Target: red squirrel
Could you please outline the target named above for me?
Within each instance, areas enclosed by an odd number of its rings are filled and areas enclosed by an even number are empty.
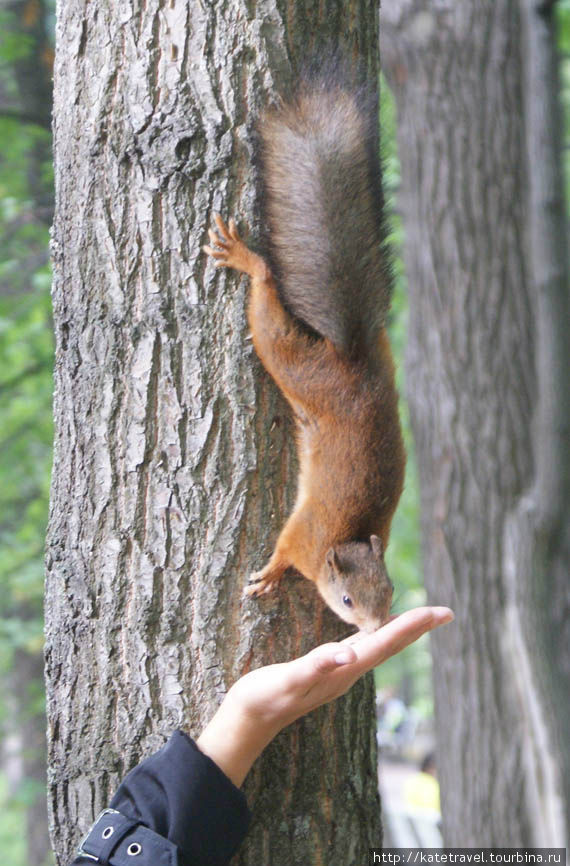
[[[241,239],[233,219],[227,224],[216,214],[217,233],[209,230],[211,245],[203,248],[220,265],[248,274],[251,280],[248,317],[256,353],[292,407],[296,424],[299,471],[296,505],[280,534],[269,562],[251,577],[248,595],[258,595],[272,590],[291,566],[314,583],[324,600],[341,619],[367,632],[378,628],[388,619],[393,589],[384,561],[392,519],[404,484],[405,454],[398,413],[393,361],[384,323],[392,290],[384,240],[377,132],[377,93],[367,82],[356,84],[329,70],[302,79],[293,98],[264,113],[258,125],[264,210],[263,219],[269,246],[267,259],[251,251]]]

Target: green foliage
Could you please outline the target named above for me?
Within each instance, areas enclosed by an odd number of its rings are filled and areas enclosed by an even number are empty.
[[[17,866],[26,862],[26,847],[24,835],[22,831],[25,821],[25,806],[10,790],[8,782],[4,774],[0,774],[0,850],[5,851],[6,861]]]
[[[0,135],[2,143],[2,156],[0,160],[0,219],[13,227],[18,226],[18,232],[11,230],[1,243],[13,252],[9,260],[14,264],[18,259],[18,251],[26,257],[29,251],[25,244],[26,240],[34,245],[45,242],[45,226],[39,226],[30,217],[29,210],[30,204],[29,175],[30,167],[28,158],[37,145],[43,145],[48,153],[51,142],[51,135],[47,130],[12,117],[3,117],[0,113]],[[49,190],[53,183],[53,167],[50,160],[41,165],[41,178],[44,186]]]
[[[27,37],[19,31],[15,25],[15,17],[14,13],[3,9],[0,13],[0,61],[3,65],[0,69],[0,74],[3,80],[9,82],[11,91],[15,92],[15,87],[12,81],[10,73],[12,64],[28,56],[33,49],[33,40]]]
[[[50,207],[53,182],[49,131],[17,118],[29,114],[19,92],[16,64],[33,57],[34,41],[23,32],[15,14],[2,11],[0,15],[0,92],[4,109],[0,111],[0,362],[0,616],[0,731],[3,739],[35,716],[43,716],[45,700],[42,681],[19,682],[15,663],[29,655],[40,656],[43,645],[43,549],[48,503],[52,435],[51,407],[53,351],[49,290],[51,281],[48,255]],[[0,848],[4,860],[15,866],[27,864],[25,823],[28,807],[39,797],[45,797],[45,786],[26,778],[11,788],[0,774]]]
[[[37,784],[30,780],[26,780],[16,791],[12,791],[5,773],[0,773],[0,850],[3,854],[4,861],[12,866],[32,866],[27,859],[27,850],[25,834],[22,830],[26,821],[26,811],[38,796],[45,796],[45,792],[38,788]],[[33,864],[33,866],[54,866],[55,858],[51,852],[46,852],[46,858],[42,864]]]
[[[31,276],[29,290],[19,293],[18,280],[14,280],[14,293],[0,296],[0,474],[2,481],[0,488],[0,684],[10,683],[16,650],[40,654],[43,646],[43,541],[47,516],[52,435],[51,403],[52,389],[52,338],[50,324],[49,271],[45,261]],[[21,852],[26,806],[31,796],[45,796],[45,790],[31,789],[28,779],[15,792],[16,800],[7,796],[0,810],[0,847],[8,862],[16,866],[27,862],[25,852]],[[42,682],[28,683],[26,706],[19,709],[21,714],[43,714],[45,701]],[[0,726],[9,731],[14,724],[13,711],[3,691],[0,695]],[[7,271],[6,248],[3,244],[0,248],[0,283],[4,284]],[[0,218],[0,235],[13,222]],[[44,249],[47,249],[47,229],[43,229]],[[21,236],[18,241],[24,245],[27,241]]]
[[[0,551],[0,663],[5,671],[11,667],[13,651],[16,647],[40,652],[42,645],[43,543],[48,503],[52,432],[51,408],[52,380],[51,376],[53,348],[50,325],[49,268],[45,263],[32,274],[32,286],[23,294],[16,285],[13,293],[0,297],[0,416],[2,420],[0,431]],[[11,265],[4,245],[0,250],[0,282],[10,274]],[[48,244],[47,229],[43,228],[44,250]],[[25,237],[17,242],[27,244]]]

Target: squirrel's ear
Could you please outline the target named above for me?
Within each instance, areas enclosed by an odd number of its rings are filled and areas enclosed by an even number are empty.
[[[326,558],[326,562],[334,572],[340,571],[340,562],[337,554],[333,546],[327,551]]]
[[[372,551],[377,558],[382,558],[383,554],[383,547],[381,539],[376,535],[371,535],[370,540],[371,547]]]

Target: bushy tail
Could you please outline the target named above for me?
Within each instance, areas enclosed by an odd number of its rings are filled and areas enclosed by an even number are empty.
[[[263,217],[267,234],[268,254],[284,303],[293,314],[318,333],[329,338],[341,352],[352,358],[372,357],[376,350],[378,334],[390,302],[391,282],[384,246],[378,138],[377,94],[375,86],[351,82],[345,66],[333,63],[303,77],[293,98],[263,115],[259,124],[261,174],[263,187]]]

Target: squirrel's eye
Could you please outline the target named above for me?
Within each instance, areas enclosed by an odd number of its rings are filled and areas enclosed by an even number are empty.
[[[352,607],[353,603],[351,598],[347,595],[344,595],[342,599],[343,603],[348,607]]]

